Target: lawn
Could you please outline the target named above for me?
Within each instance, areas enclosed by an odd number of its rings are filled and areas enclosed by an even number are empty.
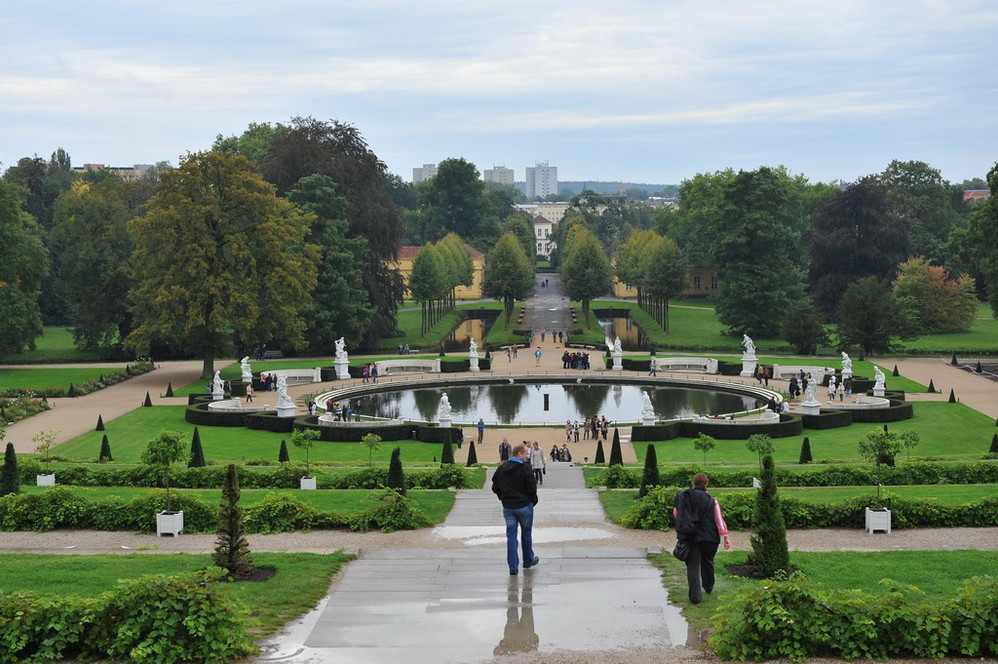
[[[191,438],[195,427],[184,420],[185,406],[156,406],[138,408],[107,423],[105,432],[91,431],[64,443],[53,449],[52,454],[84,460],[96,460],[99,454],[103,435],[107,435],[115,462],[137,463],[146,445],[164,429],[181,432],[187,439]],[[205,457],[216,463],[244,463],[251,460],[277,461],[281,440],[290,440],[290,435],[237,427],[214,427],[200,426],[199,430]],[[385,441],[373,455],[374,464],[386,465],[395,446],[402,448],[402,459],[405,464],[427,465],[440,458],[442,445],[410,441]],[[368,449],[358,443],[328,442],[319,441],[309,452],[310,462],[352,465],[368,465]],[[304,452],[292,446],[289,441],[288,445],[291,461],[304,463]],[[454,450],[460,461],[466,459],[466,451]]]
[[[83,368],[4,368],[0,365],[0,392],[12,389],[26,389],[42,390],[61,387],[68,389],[71,383],[78,384],[91,380],[98,380],[102,374],[121,371],[124,367],[113,367],[94,365]]]
[[[134,554],[85,556],[42,554],[0,554],[0,591],[30,590],[43,595],[94,597],[115,587],[118,579],[130,579],[151,574],[173,575],[190,573],[211,566],[211,555],[177,553],[169,555]],[[327,592],[333,576],[350,558],[341,552],[326,555],[302,553],[251,553],[256,566],[273,566],[278,572],[270,580],[258,583],[239,582],[226,585],[235,597],[248,605],[251,615],[261,623],[251,630],[254,637],[260,638],[277,632],[287,623],[314,608]]]
[[[10,353],[0,356],[0,362],[7,364],[31,364],[61,362],[91,362],[99,360],[99,353],[95,351],[80,351],[75,348],[72,331],[64,326],[45,326],[42,335],[35,339],[36,348],[32,350],[26,350],[20,353]]]

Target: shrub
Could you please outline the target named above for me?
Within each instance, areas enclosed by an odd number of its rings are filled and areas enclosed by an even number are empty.
[[[594,464],[601,464],[605,463],[605,456],[603,447],[602,440],[598,440],[595,454],[594,459]]]
[[[237,477],[236,465],[230,464],[227,468],[221,503],[218,510],[218,523],[216,547],[213,556],[213,564],[224,569],[235,578],[245,578],[254,568],[253,560],[249,553],[249,544],[245,537],[244,518],[243,510],[239,507],[240,493]]]
[[[813,459],[812,456],[809,437],[804,437],[799,457],[798,464],[803,465],[811,463]]]
[[[609,466],[619,465],[623,465],[622,453],[619,436],[619,430],[615,427],[611,447],[609,462]]]
[[[12,494],[17,494],[20,490],[20,478],[16,453],[13,443],[8,442],[5,449],[4,464],[2,471],[0,471],[0,497]],[[3,437],[3,429],[0,425],[0,441]]]
[[[406,529],[414,529],[430,525],[429,521],[418,509],[412,500],[394,489],[387,489],[376,496],[376,502],[375,506],[350,519],[349,526],[351,530],[364,531],[375,529],[379,529],[383,532],[390,532]]]
[[[188,464],[188,466],[193,468],[204,467],[207,465],[204,455],[198,427],[195,427],[192,438],[190,457]]]
[[[638,487],[640,479],[638,474],[635,471],[628,469],[621,465],[610,465],[607,469],[599,473],[596,480],[599,486],[605,486],[612,489],[617,488],[631,488]]]
[[[675,497],[678,490],[673,487],[655,486],[650,488],[644,498],[635,502],[621,518],[621,523],[624,527],[648,530],[660,530],[665,531],[671,529],[675,523],[672,513]]]
[[[762,578],[771,578],[781,571],[789,571],[789,557],[785,524],[778,497],[772,456],[768,453],[763,459],[763,470],[761,480],[761,487],[757,490],[753,523],[754,533],[751,537],[752,552],[749,556],[748,563],[753,568],[753,575]]]
[[[388,488],[392,488],[398,490],[402,495],[406,495],[405,477],[402,464],[400,458],[401,451],[400,447],[394,447],[390,461],[386,484]]]
[[[248,531],[257,533],[268,534],[301,530],[308,531],[318,526],[323,520],[320,511],[287,493],[268,494],[260,501],[254,505],[247,508],[245,514],[245,525]]]
[[[661,482],[657,459],[657,453],[654,445],[649,444],[646,448],[645,461],[644,470],[638,494],[639,499],[644,497],[647,493],[650,487],[659,485]]]

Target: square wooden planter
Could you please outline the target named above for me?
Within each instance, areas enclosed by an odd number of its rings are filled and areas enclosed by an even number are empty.
[[[184,515],[183,511],[163,511],[157,514],[157,536],[161,536],[165,534],[169,534],[175,537],[179,535],[182,531],[184,526]]]
[[[890,534],[891,530],[891,511],[885,508],[865,508],[865,526],[867,531],[872,534],[875,531],[883,531]]]

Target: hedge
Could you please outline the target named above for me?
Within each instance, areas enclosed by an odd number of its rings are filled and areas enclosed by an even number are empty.
[[[801,415],[794,413],[780,414],[780,423],[736,424],[723,422],[682,420],[668,423],[663,425],[639,426],[632,427],[632,442],[643,442],[667,440],[679,437],[696,437],[702,433],[718,439],[745,439],[754,434],[766,434],[774,438],[790,437],[800,435],[803,430]]]

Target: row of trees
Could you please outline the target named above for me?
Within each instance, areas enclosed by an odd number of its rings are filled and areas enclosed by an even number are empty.
[[[458,286],[472,286],[474,269],[471,257],[466,250],[462,239],[455,233],[450,233],[438,242],[428,244],[422,248],[414,260],[409,280],[409,288],[412,298],[421,303],[421,334],[425,334],[439,319],[455,306],[455,292]]]

